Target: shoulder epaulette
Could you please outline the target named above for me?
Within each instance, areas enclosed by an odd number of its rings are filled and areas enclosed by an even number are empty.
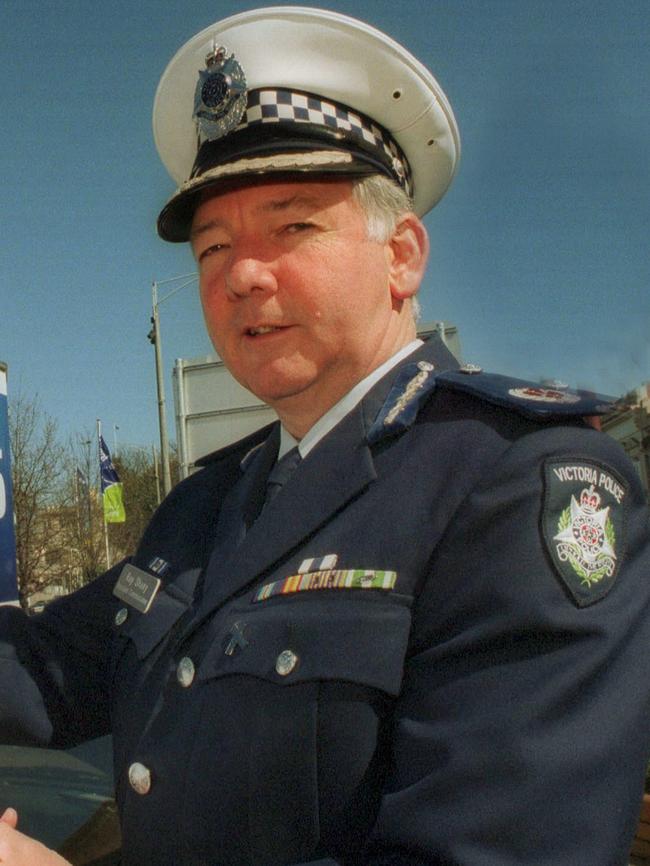
[[[535,419],[543,420],[562,419],[603,415],[612,410],[616,403],[616,399],[590,392],[572,389],[560,384],[550,387],[511,377],[483,372],[482,368],[469,364],[456,369],[438,372],[427,362],[406,365],[401,371],[378,415],[368,432],[367,440],[371,445],[387,436],[399,434],[413,424],[421,406],[438,387],[468,394],[489,403]]]
[[[469,364],[457,370],[442,372],[436,378],[438,386],[470,394],[495,405],[513,410],[529,417],[538,418],[565,418],[573,416],[594,416],[606,414],[614,407],[616,399],[590,392],[569,388],[564,386],[548,387],[535,383],[502,375],[483,372],[480,368]]]

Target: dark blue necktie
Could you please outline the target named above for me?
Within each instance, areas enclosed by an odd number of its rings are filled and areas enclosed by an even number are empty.
[[[301,456],[299,452],[298,447],[294,447],[275,463],[268,477],[266,485],[266,492],[264,504],[264,509],[275,498],[299,464],[301,460]]]

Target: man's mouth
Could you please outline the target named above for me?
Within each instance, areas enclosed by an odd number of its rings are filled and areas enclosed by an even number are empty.
[[[246,333],[250,336],[256,336],[271,333],[275,331],[282,329],[277,326],[268,326],[262,326],[254,327],[247,329]]]

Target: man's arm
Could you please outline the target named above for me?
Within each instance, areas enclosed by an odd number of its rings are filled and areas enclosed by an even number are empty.
[[[113,619],[119,604],[112,591],[123,562],[74,594],[51,603],[43,614],[27,617],[22,610],[11,607],[0,607],[0,743],[12,744],[67,747],[109,732],[109,691]]]
[[[589,431],[574,430],[575,438],[568,444],[566,432],[549,428],[515,442],[496,466],[488,467],[481,482],[460,507],[435,554],[414,611],[412,640],[393,726],[392,769],[364,863],[475,866],[574,866],[578,863],[602,866],[625,863],[638,812],[649,733],[650,692],[645,657],[650,641],[650,559],[647,512],[643,492],[633,470],[612,442]],[[604,573],[562,560],[568,525],[584,529],[593,554],[603,554]],[[580,466],[595,469],[593,512],[580,499],[582,489],[589,491],[589,471],[560,471]],[[585,483],[568,483],[581,474]],[[613,562],[614,580],[606,574]],[[623,481],[621,492],[611,481]]]

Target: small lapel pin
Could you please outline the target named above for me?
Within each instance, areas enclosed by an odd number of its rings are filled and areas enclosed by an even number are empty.
[[[244,634],[246,624],[242,622],[235,622],[230,629],[230,638],[224,651],[227,656],[232,656],[238,648],[244,649],[249,643]]]
[[[298,574],[304,574],[309,572],[336,568],[338,561],[338,554],[330,554],[320,558],[309,558],[303,560],[298,569]]]
[[[161,577],[170,569],[170,565],[167,561],[160,557],[155,557],[149,562],[148,566],[149,570]]]

